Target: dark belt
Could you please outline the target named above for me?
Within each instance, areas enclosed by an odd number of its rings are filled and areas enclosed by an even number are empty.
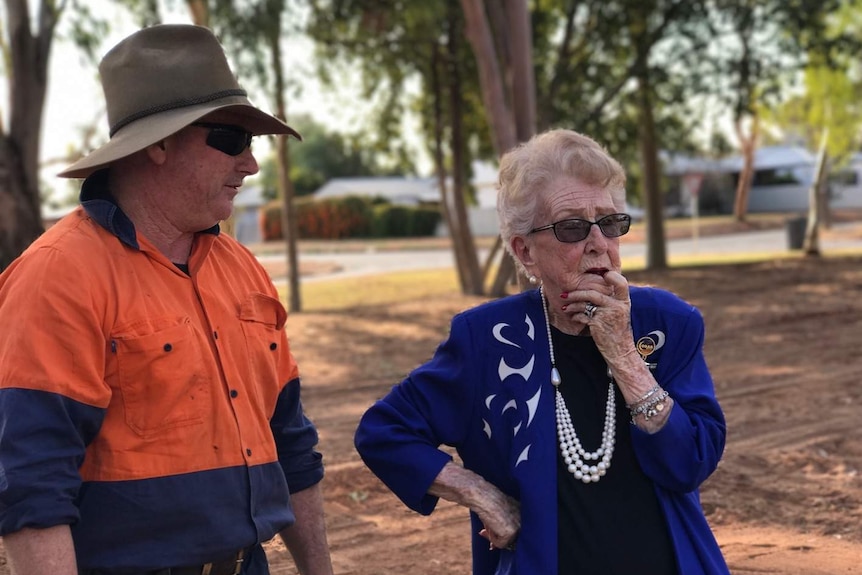
[[[238,575],[241,571],[243,561],[249,554],[250,549],[243,549],[225,559],[199,565],[166,568],[142,571],[99,569],[89,569],[80,571],[78,575]]]

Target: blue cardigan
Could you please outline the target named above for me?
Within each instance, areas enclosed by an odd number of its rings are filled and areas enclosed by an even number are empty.
[[[465,466],[521,502],[521,530],[515,551],[489,550],[487,540],[477,535],[482,525],[471,511],[473,570],[474,575],[557,575],[557,445],[554,402],[546,327],[539,292],[534,290],[487,303],[453,317],[449,338],[440,345],[432,359],[415,370],[365,413],[356,432],[355,445],[366,465],[410,508],[427,516],[434,510],[438,499],[426,492],[451,456],[439,449],[440,445],[454,446]],[[667,291],[654,288],[631,287],[633,334],[659,382],[676,401],[666,426],[651,436],[632,426],[633,447],[643,471],[653,482],[667,522],[681,574],[690,575],[725,575],[730,574],[700,506],[698,488],[715,469],[724,449],[726,429],[703,354],[704,324],[698,310]]]

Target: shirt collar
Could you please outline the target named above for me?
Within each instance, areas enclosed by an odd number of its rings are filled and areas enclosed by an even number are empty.
[[[108,169],[102,169],[87,177],[82,186],[80,196],[80,203],[89,216],[128,246],[137,250],[141,249],[137,240],[134,224],[118,206],[108,187]],[[219,236],[220,230],[219,223],[201,232]]]

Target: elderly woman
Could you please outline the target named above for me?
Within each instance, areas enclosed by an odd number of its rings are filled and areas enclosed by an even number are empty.
[[[491,302],[455,316],[448,336],[433,356],[366,412],[356,433],[356,447],[369,468],[411,509],[429,515],[441,497],[469,508],[472,522],[473,574],[573,574],[727,575],[728,570],[701,508],[697,488],[716,468],[725,444],[725,424],[702,351],[705,325],[698,310],[665,290],[630,286],[622,274],[618,238],[629,231],[630,217],[625,214],[624,170],[596,142],[570,130],[555,130],[540,135],[503,156],[500,168],[498,207],[503,242],[536,289]],[[440,445],[454,446],[463,464],[456,463]]]

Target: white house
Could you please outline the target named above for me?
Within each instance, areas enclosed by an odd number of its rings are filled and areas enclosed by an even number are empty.
[[[439,185],[436,177],[416,178],[390,177],[359,177],[355,178],[333,178],[312,194],[317,199],[351,196],[380,197],[394,204],[414,206],[421,205],[431,205],[438,206],[441,200]],[[496,212],[496,197],[497,167],[486,162],[474,161],[472,165],[473,174],[471,182],[476,194],[477,205],[468,207],[468,216],[472,233],[477,236],[496,235],[499,231]],[[437,236],[448,235],[445,223],[441,223],[436,232]]]
[[[754,161],[755,172],[749,197],[748,211],[753,213],[762,212],[795,212],[807,210],[809,189],[813,180],[816,167],[816,157],[805,149],[798,146],[765,146],[756,149]],[[723,163],[724,169],[738,177],[743,165],[743,159],[740,155],[726,159]]]
[[[333,178],[312,194],[317,199],[321,199],[350,196],[380,197],[394,204],[412,206],[427,204],[439,204],[441,196],[436,178],[372,177],[358,177],[354,178]]]
[[[781,145],[757,148],[754,160],[755,173],[749,198],[748,211],[753,213],[762,212],[803,212],[807,210],[809,189],[814,179],[817,159],[816,155],[799,146]],[[731,211],[738,177],[743,165],[741,154],[721,160],[710,160],[680,156],[665,156],[665,175],[684,178],[686,174],[698,173],[706,175],[705,183],[710,182],[709,189],[701,189],[700,197],[701,207],[706,201],[720,204],[722,213]],[[855,154],[847,166],[834,172],[830,179],[830,207],[835,208],[853,208],[862,207],[862,154]],[[681,185],[677,202],[685,204],[691,200],[685,187]]]
[[[233,202],[234,209],[232,215],[234,236],[240,243],[247,245],[260,242],[263,238],[260,226],[260,209],[266,204],[266,200],[263,196],[263,188],[258,185],[251,184],[242,187]]]
[[[854,153],[846,165],[833,171],[830,180],[830,206],[834,208],[853,208],[862,207],[862,153]]]

